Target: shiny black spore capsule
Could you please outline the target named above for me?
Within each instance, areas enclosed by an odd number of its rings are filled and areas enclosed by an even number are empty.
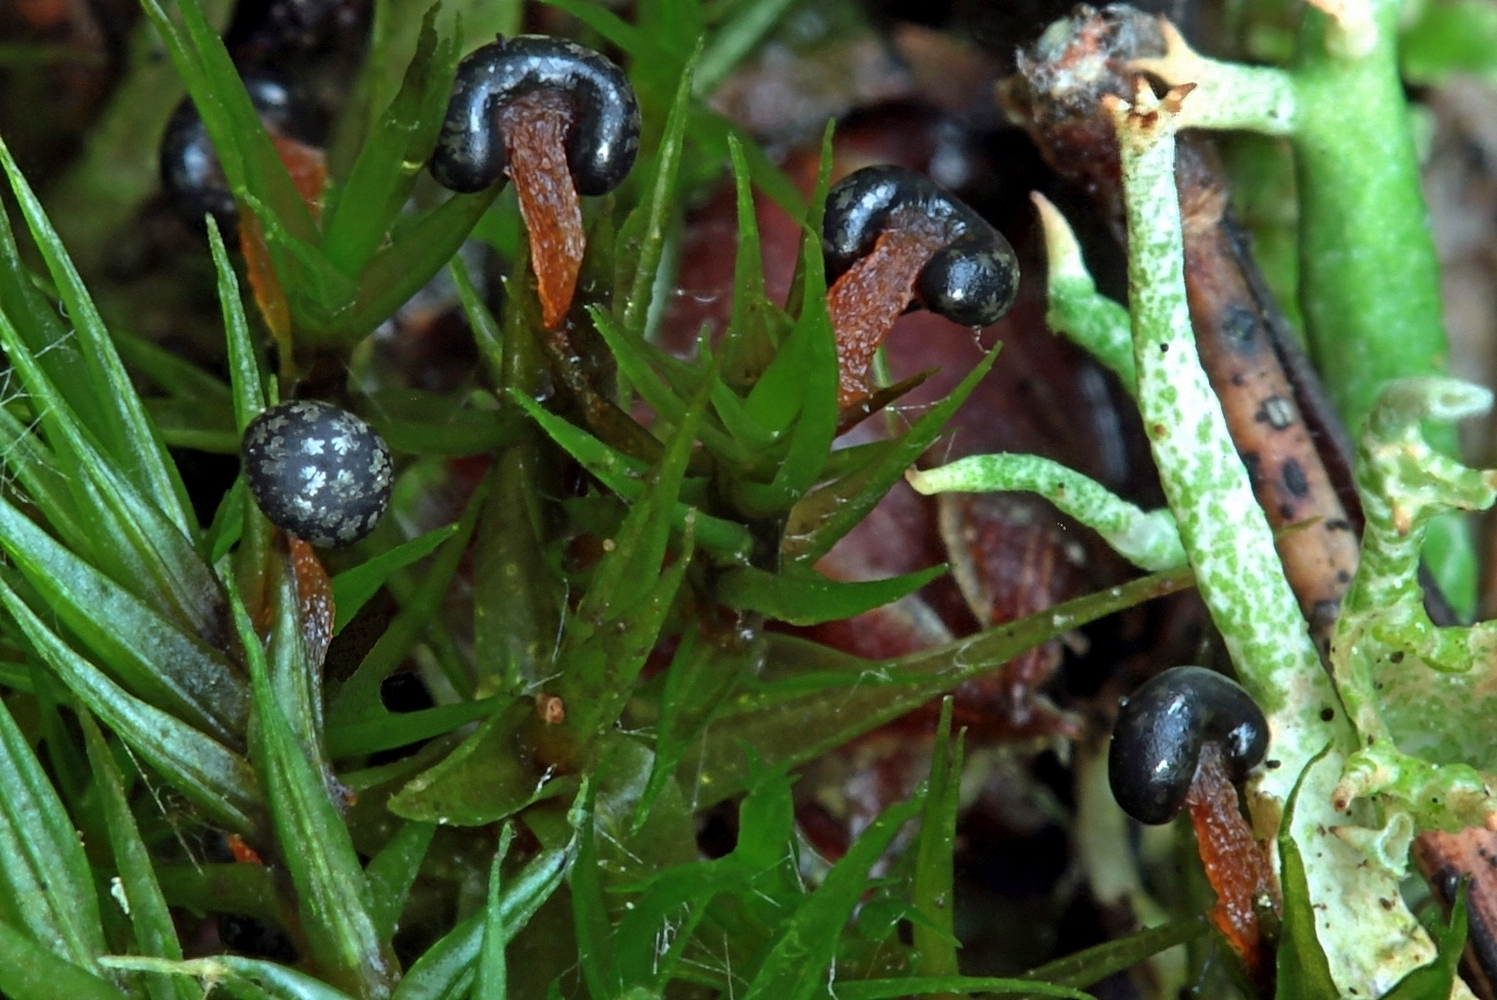
[[[633,89],[618,66],[597,52],[567,40],[549,36],[523,35],[508,39],[501,38],[471,53],[460,64],[437,146],[428,165],[432,176],[446,188],[463,193],[484,190],[502,178],[507,159],[495,112],[508,101],[545,88],[567,94],[573,101],[576,117],[568,138],[568,164],[578,193],[592,197],[617,188],[632,168],[639,148],[640,115]]]
[[[161,185],[172,208],[187,225],[198,231],[204,231],[204,214],[211,214],[227,238],[234,234],[237,221],[237,206],[224,178],[208,132],[192,100],[183,100],[174,111],[163,135],[159,156]],[[271,76],[257,73],[246,76],[243,81],[255,110],[268,128],[298,139],[306,138],[312,128],[285,83]]]
[[[884,165],[863,168],[840,180],[829,192],[823,224],[824,248],[828,279],[833,280],[870,252],[896,210],[915,212],[940,221],[955,235],[953,241],[934,255],[921,272],[916,290],[923,307],[962,325],[980,327],[996,322],[1010,309],[1018,289],[1020,267],[1008,241],[971,208],[924,175],[901,167]]]
[[[388,445],[368,424],[345,410],[317,401],[289,401],[262,412],[246,429],[242,447],[248,486],[258,506],[271,522],[315,546],[336,547],[352,544],[367,536],[375,528],[389,501],[394,476]]]
[[[1181,810],[1196,773],[1203,746],[1209,741],[1219,744],[1230,779],[1237,784],[1265,757],[1269,739],[1268,724],[1262,711],[1243,688],[1219,673],[1200,667],[1187,666],[1168,669],[1147,681],[1124,703],[1115,726],[1109,758],[1109,778],[1114,797],[1126,813],[1145,824],[1165,824]]]

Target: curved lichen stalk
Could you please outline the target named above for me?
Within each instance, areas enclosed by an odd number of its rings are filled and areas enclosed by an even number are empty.
[[[1300,298],[1309,344],[1326,386],[1349,429],[1360,426],[1386,382],[1402,376],[1442,374],[1448,349],[1443,325],[1438,260],[1422,195],[1410,116],[1398,68],[1397,27],[1403,0],[1320,0],[1305,10],[1297,58],[1288,70],[1242,66],[1202,57],[1165,21],[1166,56],[1133,64],[1172,85],[1195,83],[1200,89],[1181,127],[1249,130],[1288,137],[1294,146],[1300,220]],[[1469,613],[1475,602],[1475,556],[1462,520],[1448,518],[1432,523],[1425,558],[1454,606]],[[1433,443],[1443,452],[1454,453],[1455,435],[1442,429]]]
[[[1333,791],[1358,738],[1345,717],[1279,560],[1273,536],[1196,351],[1187,305],[1180,210],[1174,175],[1176,129],[1190,117],[1191,88],[1180,88],[1158,101],[1141,79],[1133,105],[1114,99],[1128,232],[1131,359],[1120,350],[1122,310],[1100,299],[1057,213],[1048,206],[1052,321],[1135,386],[1138,405],[1178,534],[1210,613],[1243,683],[1268,716],[1272,739],[1266,768],[1248,785],[1247,798],[1259,842],[1275,845],[1289,797],[1300,788],[1290,833],[1301,857],[1319,939],[1336,985],[1345,995],[1378,996],[1435,956],[1434,945],[1401,900],[1398,885],[1413,828],[1407,817],[1394,817],[1382,830],[1366,829],[1333,804]],[[1065,497],[1066,509],[1115,543],[1127,537],[1117,531],[1145,515],[1088,480],[1066,478],[1021,456],[992,456],[945,472],[934,470],[913,477],[918,488],[937,489],[1020,488]]]
[[[1350,816],[1334,808],[1330,793],[1353,739],[1278,560],[1269,526],[1252,494],[1247,473],[1232,444],[1220,406],[1199,363],[1190,326],[1183,276],[1183,243],[1174,173],[1174,134],[1189,87],[1173,91],[1159,102],[1141,80],[1132,106],[1111,102],[1118,130],[1129,244],[1129,287],[1140,410],[1163,485],[1204,598],[1242,681],[1268,715],[1272,734],[1269,768],[1249,786],[1248,800],[1257,834],[1266,843],[1275,835],[1287,800],[1298,782],[1300,791],[1290,834],[1301,852],[1318,935],[1334,980],[1345,995],[1379,996],[1412,969],[1434,958],[1434,946],[1398,895],[1400,871],[1371,862],[1362,849],[1339,838],[1334,831],[1352,825]]]

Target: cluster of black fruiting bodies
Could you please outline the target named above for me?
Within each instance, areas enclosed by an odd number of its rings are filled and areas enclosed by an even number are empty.
[[[579,195],[601,195],[616,188],[630,172],[638,154],[640,113],[631,85],[619,67],[599,53],[558,37],[523,35],[484,45],[461,62],[429,171],[437,183],[457,192],[476,192],[504,182],[507,157],[498,111],[520,96],[543,90],[562,94],[571,101],[573,116],[567,143],[568,169]],[[875,167],[855,172],[832,189],[825,216],[824,240],[830,277],[836,277],[869,251],[878,236],[902,210],[917,212],[943,225],[952,239],[921,270],[917,291],[919,304],[966,326],[984,326],[997,320],[1012,305],[1019,271],[1010,245],[977,213],[923,175],[898,167]],[[371,531],[388,498],[388,460],[375,472],[368,455],[389,453],[372,429],[358,422],[376,444],[360,445],[360,469],[325,469],[308,477],[310,483],[326,475],[359,478],[357,510],[335,511],[326,497],[297,496],[304,487],[293,476],[271,471],[256,435],[275,420],[301,421],[315,435],[314,423],[358,419],[330,407],[302,413],[285,404],[266,413],[248,432],[243,445],[253,494],[271,522],[319,545],[350,544]],[[161,147],[161,183],[175,209],[196,228],[209,213],[227,233],[235,231],[236,201],[226,185],[204,126],[191,102],[184,102],[171,119]],[[285,137],[305,141],[306,131],[291,88],[272,77],[257,73],[244,81],[261,121]],[[309,506],[320,510],[317,518],[308,518]]]

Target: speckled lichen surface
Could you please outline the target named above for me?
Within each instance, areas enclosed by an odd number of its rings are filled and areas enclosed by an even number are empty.
[[[264,411],[246,429],[243,445],[247,482],[257,504],[271,522],[316,546],[335,547],[352,544],[370,534],[388,505],[394,472],[387,444],[368,424],[345,410],[317,401],[290,401]]]

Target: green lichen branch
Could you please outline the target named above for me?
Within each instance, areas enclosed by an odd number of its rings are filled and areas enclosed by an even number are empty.
[[[1137,378],[1130,318],[1126,308],[1101,294],[1085,264],[1078,241],[1064,216],[1041,194],[1035,192],[1030,195],[1039,215],[1046,243],[1048,309],[1046,317],[1047,325],[1090,353],[1104,366],[1113,372],[1130,395],[1137,396]]]
[[[1485,623],[1469,628],[1437,628],[1426,614],[1418,581],[1419,551],[1432,519],[1450,510],[1485,510],[1497,500],[1497,471],[1473,470],[1432,449],[1421,431],[1421,421],[1452,422],[1488,411],[1493,395],[1483,388],[1448,378],[1424,377],[1399,380],[1389,385],[1370,414],[1359,448],[1358,485],[1366,518],[1361,565],[1344,602],[1331,647],[1331,662],[1338,690],[1358,732],[1360,750],[1348,759],[1333,797],[1341,809],[1359,798],[1382,795],[1385,808],[1405,808],[1419,829],[1452,829],[1484,823],[1497,805],[1488,778],[1466,761],[1470,752],[1434,753],[1436,759],[1405,752],[1383,716],[1388,699],[1380,697],[1384,673],[1421,676],[1432,683],[1435,679],[1425,668],[1468,678],[1466,702],[1480,711],[1490,705],[1478,689],[1489,679],[1488,665],[1497,657],[1497,624]],[[1442,706],[1417,722],[1433,732],[1464,728],[1468,720]]]
[[[1436,955],[1433,943],[1400,899],[1397,872],[1370,861],[1365,846],[1339,838],[1334,831],[1354,825],[1345,813],[1334,808],[1330,794],[1353,739],[1280,564],[1269,525],[1257,503],[1195,349],[1185,293],[1183,241],[1174,171],[1174,136],[1188,91],[1177,88],[1160,101],[1140,78],[1132,106],[1115,98],[1109,103],[1118,131],[1129,248],[1128,273],[1139,405],[1163,487],[1203,597],[1243,683],[1269,716],[1272,758],[1278,765],[1250,781],[1247,798],[1257,834],[1264,843],[1273,842],[1288,799],[1298,785],[1298,803],[1289,832],[1301,855],[1320,942],[1334,982],[1344,995],[1378,996]]]
[[[1160,572],[1186,564],[1186,557],[1173,516],[1167,509],[1148,512],[1116,496],[1095,480],[1049,459],[1033,455],[1002,453],[967,457],[932,470],[908,472],[907,479],[916,491],[928,495],[944,492],[1022,491],[1035,493],[1051,501],[1060,510],[1099,533],[1112,548],[1135,565],[1149,572]]]
[[[1181,127],[1242,129],[1289,136],[1294,147],[1300,212],[1300,302],[1312,355],[1348,428],[1361,426],[1383,386],[1399,377],[1443,374],[1448,348],[1443,326],[1437,257],[1420,188],[1419,168],[1397,59],[1397,27],[1402,0],[1325,0],[1305,10],[1297,57],[1289,69],[1251,68],[1201,57],[1171,27],[1165,26],[1165,56],[1134,63],[1172,86],[1194,83],[1198,89]],[[1448,518],[1431,524],[1424,556],[1452,604],[1467,615],[1475,607],[1475,554],[1463,520]],[[1455,435],[1444,429],[1432,442],[1441,452],[1455,454]]]

